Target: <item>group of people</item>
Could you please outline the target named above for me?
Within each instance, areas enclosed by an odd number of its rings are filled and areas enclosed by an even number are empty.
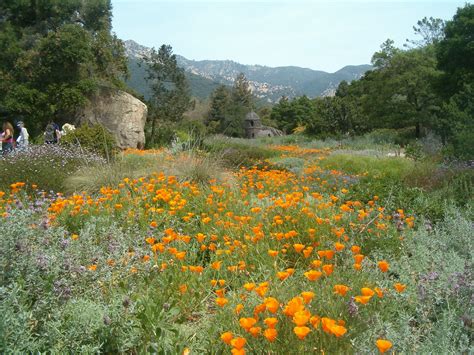
[[[10,122],[4,122],[2,126],[2,135],[1,133],[0,138],[2,145],[2,154],[5,155],[11,152],[15,147],[22,149],[28,147],[29,135],[27,130],[23,122],[20,121],[16,124],[20,132],[18,136],[15,141],[14,134],[15,132],[13,126]]]
[[[29,134],[23,122],[19,121],[16,125],[19,130],[19,135],[15,140],[15,131],[13,125],[9,122],[4,122],[2,126],[2,133],[0,134],[0,138],[2,150],[2,155],[7,155],[15,149],[26,149],[29,144]],[[46,127],[44,134],[44,140],[46,144],[57,144],[61,136],[60,128],[57,124],[52,121],[50,121]]]

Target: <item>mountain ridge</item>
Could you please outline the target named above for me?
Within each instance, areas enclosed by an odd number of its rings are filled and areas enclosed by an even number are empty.
[[[249,82],[250,87],[253,93],[258,99],[271,103],[277,102],[283,96],[291,98],[304,95],[311,97],[333,95],[339,83],[344,80],[349,82],[359,78],[367,71],[371,69],[371,65],[347,65],[333,73],[295,66],[288,66],[272,67],[258,64],[248,65],[239,63],[232,60],[192,60],[178,54],[176,56],[178,65],[184,69],[190,83],[192,95],[202,99],[209,96],[214,88],[222,84],[231,86],[239,73],[244,73]],[[138,62],[145,56],[150,53],[151,49],[132,40],[126,40],[125,44],[126,54],[129,60],[129,66],[131,74],[129,85],[146,97],[152,93],[146,89],[146,83],[139,84],[145,81],[144,71],[137,70]]]

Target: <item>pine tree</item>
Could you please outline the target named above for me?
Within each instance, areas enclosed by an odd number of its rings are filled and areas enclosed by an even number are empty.
[[[219,133],[222,131],[226,115],[228,115],[231,103],[231,93],[229,88],[225,85],[221,85],[215,89],[211,96],[210,106],[209,111],[207,115],[206,125],[208,126],[209,132],[214,133]]]
[[[184,112],[190,108],[192,104],[189,91],[189,87],[183,69],[178,66],[176,58],[172,51],[172,47],[168,45],[162,45],[157,52],[154,48],[150,55],[143,60],[147,65],[148,81],[150,81],[153,95],[150,101],[151,105],[151,113],[148,117],[150,127],[148,141],[151,146],[154,144],[156,136],[156,130],[160,122],[170,122],[175,124],[182,121]]]

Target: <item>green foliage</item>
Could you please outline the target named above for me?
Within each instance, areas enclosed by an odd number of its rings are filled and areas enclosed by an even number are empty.
[[[65,2],[50,0],[35,3],[12,1],[7,0],[0,5],[0,12],[4,15],[0,27],[0,77],[2,82],[0,86],[0,109],[8,114],[23,115],[31,133],[38,132],[47,120],[53,116],[60,121],[68,117],[87,102],[87,97],[100,85],[123,86],[120,79],[127,71],[122,43],[111,32],[111,4],[109,0],[91,1],[69,0]]]
[[[438,91],[445,99],[436,127],[437,131],[444,141],[450,145],[449,154],[467,160],[474,159],[474,150],[472,142],[474,138],[474,123],[472,118],[474,114],[474,62],[473,58],[474,54],[474,41],[472,37],[474,30],[474,5],[466,4],[463,8],[459,8],[452,20],[447,22],[445,29],[445,38],[438,44],[437,51],[438,67],[445,72],[439,81]]]
[[[447,21],[444,31],[444,39],[440,41],[437,47],[437,56],[439,68],[444,71],[439,90],[442,95],[449,97],[463,90],[465,84],[471,84],[474,80],[474,39],[471,37],[474,32],[474,4],[467,3],[464,7],[458,9],[452,20]]]
[[[183,118],[183,114],[191,107],[191,101],[188,84],[183,70],[177,66],[176,55],[172,53],[172,48],[168,45],[162,45],[158,51],[152,49],[151,54],[143,60],[147,65],[148,80],[151,84],[152,94],[150,101],[151,106],[147,124],[150,126],[147,139],[149,146],[153,146],[163,139],[159,136],[158,129],[158,125],[169,122],[176,123],[181,122]]]
[[[413,26],[414,33],[422,37],[422,40],[407,40],[408,43],[417,47],[421,47],[434,44],[438,44],[444,37],[444,33],[445,21],[441,19],[437,18],[429,17],[431,18],[424,17],[423,19],[418,21],[417,26]]]
[[[281,98],[277,105],[273,107],[270,117],[273,121],[277,122],[278,126],[277,127],[287,133],[292,133],[295,128],[301,125],[311,122],[311,118],[313,114],[312,102],[307,96],[303,96],[290,101],[285,97]]]
[[[209,111],[207,115],[206,123],[210,133],[219,133],[234,137],[244,137],[244,119],[246,114],[254,108],[254,98],[252,95],[248,81],[243,74],[239,74],[235,81],[232,90],[223,85],[219,86],[212,94]]]
[[[67,133],[61,137],[60,143],[71,146],[77,146],[81,148],[98,154],[105,158],[112,159],[117,149],[117,147],[114,136],[100,124],[94,125],[83,125]]]

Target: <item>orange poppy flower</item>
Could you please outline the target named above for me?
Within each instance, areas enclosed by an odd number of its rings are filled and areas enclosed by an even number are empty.
[[[240,326],[246,330],[247,331],[257,323],[257,319],[250,317],[248,318],[240,318],[239,321]]]
[[[175,257],[179,260],[181,260],[185,259],[186,253],[186,251],[182,251],[184,252],[179,252],[175,254]]]
[[[308,280],[313,281],[318,280],[322,275],[323,274],[319,271],[311,270],[309,271],[304,273],[304,275]]]
[[[273,317],[268,317],[270,318],[265,318],[263,322],[269,328],[275,328],[276,324],[278,323],[278,319]]]
[[[266,307],[267,310],[272,313],[276,313],[277,312],[279,308],[279,304],[278,300],[272,297],[267,297],[269,298],[265,298],[264,303]]]
[[[382,289],[381,289],[377,287],[375,287],[374,290],[379,298],[382,298],[383,297],[383,293]]]
[[[276,340],[278,334],[276,329],[272,328],[269,328],[265,330],[264,333],[265,338],[270,342],[272,342]]]
[[[152,237],[149,237],[144,240],[149,244],[152,245],[156,242],[156,239]]]
[[[294,327],[294,332],[296,335],[300,340],[304,340],[304,339],[309,333],[311,331],[310,328],[309,328],[305,326],[296,326],[298,327]]]
[[[356,264],[361,264],[363,260],[365,257],[365,256],[361,254],[357,254],[353,256],[354,259]]]
[[[322,268],[323,270],[327,277],[328,276],[332,274],[330,273],[332,273],[334,269],[334,265],[330,264],[326,264],[325,266],[324,264]]]
[[[355,245],[354,244],[351,248],[352,253],[355,254],[360,254],[361,248],[359,246]]]
[[[306,292],[302,292],[301,295],[303,297],[304,301],[306,304],[310,303],[312,299],[313,299],[315,295],[314,292],[308,291],[304,291]]]
[[[179,286],[179,290],[181,294],[183,294],[187,292],[187,285],[185,284],[183,284]]]
[[[256,289],[255,287],[255,291],[260,297],[264,297],[264,296],[268,290],[268,283],[261,283]]]
[[[251,327],[248,331],[253,337],[258,337],[261,333],[261,329],[262,331],[261,327]]]
[[[353,264],[353,266],[355,270],[361,270],[362,266],[362,265],[358,263],[354,263],[356,264]]]
[[[392,347],[392,343],[390,341],[383,339],[379,339],[376,341],[376,345],[378,349],[382,354],[384,353]]]
[[[344,326],[340,325],[333,325],[335,326],[331,326],[330,329],[331,333],[337,337],[341,337],[342,336],[347,332],[347,330]]]
[[[242,311],[244,307],[242,304],[238,304],[235,308],[234,311],[237,315],[240,314],[241,310]]]
[[[248,291],[252,291],[256,286],[255,283],[246,283],[242,286]]]
[[[283,311],[284,314],[288,316],[293,317],[295,313],[299,311],[304,309],[304,301],[302,297],[295,297],[289,301]]]
[[[310,319],[311,315],[309,311],[307,310],[300,310],[295,313],[292,320],[298,326],[303,326],[307,324]]]
[[[368,288],[363,288],[362,287],[361,292],[363,296],[368,296],[372,297],[375,293],[372,289]]]
[[[221,334],[221,337],[220,337],[223,342],[229,345],[230,345],[231,340],[233,339],[233,335],[232,332],[225,332]]]
[[[289,273],[285,271],[281,272],[277,272],[277,277],[282,281],[286,279],[290,276],[290,273]]]
[[[394,286],[394,287],[397,291],[398,292],[400,293],[404,291],[406,287],[406,285],[404,284],[399,283],[395,283]]]
[[[345,247],[345,245],[341,243],[337,242],[334,245],[336,250],[339,251],[343,250]]]
[[[246,339],[242,337],[236,337],[231,340],[231,344],[234,348],[238,349],[242,349],[245,345],[246,343]]]
[[[371,297],[372,296],[357,296],[354,298],[356,302],[360,303],[365,305],[366,304],[370,301]]]
[[[301,244],[294,244],[293,246],[296,252],[299,253],[305,248],[305,245]]]
[[[216,304],[221,307],[224,307],[228,302],[229,301],[225,298],[220,297],[216,298]]]
[[[307,247],[307,248],[303,250],[303,254],[305,258],[309,258],[313,251],[313,247]]]
[[[215,270],[219,270],[221,267],[222,261],[216,261],[212,263],[211,264],[211,268]]]
[[[226,290],[224,289],[219,289],[214,292],[219,296],[217,297],[224,297]]]
[[[266,309],[266,307],[265,303],[261,303],[263,304],[260,304],[254,307],[254,315],[256,319],[258,315],[258,314],[264,312]]]
[[[313,316],[310,318],[310,322],[313,327],[317,329],[319,326],[321,320],[319,316]]]
[[[350,288],[348,287],[349,286],[343,285],[338,284],[334,286],[334,293],[338,294],[344,297]]]
[[[385,273],[386,272],[388,271],[389,267],[389,263],[387,261],[383,260],[378,262],[378,266],[381,271]]]
[[[279,252],[275,250],[268,250],[268,254],[272,257],[276,257],[277,256]]]

